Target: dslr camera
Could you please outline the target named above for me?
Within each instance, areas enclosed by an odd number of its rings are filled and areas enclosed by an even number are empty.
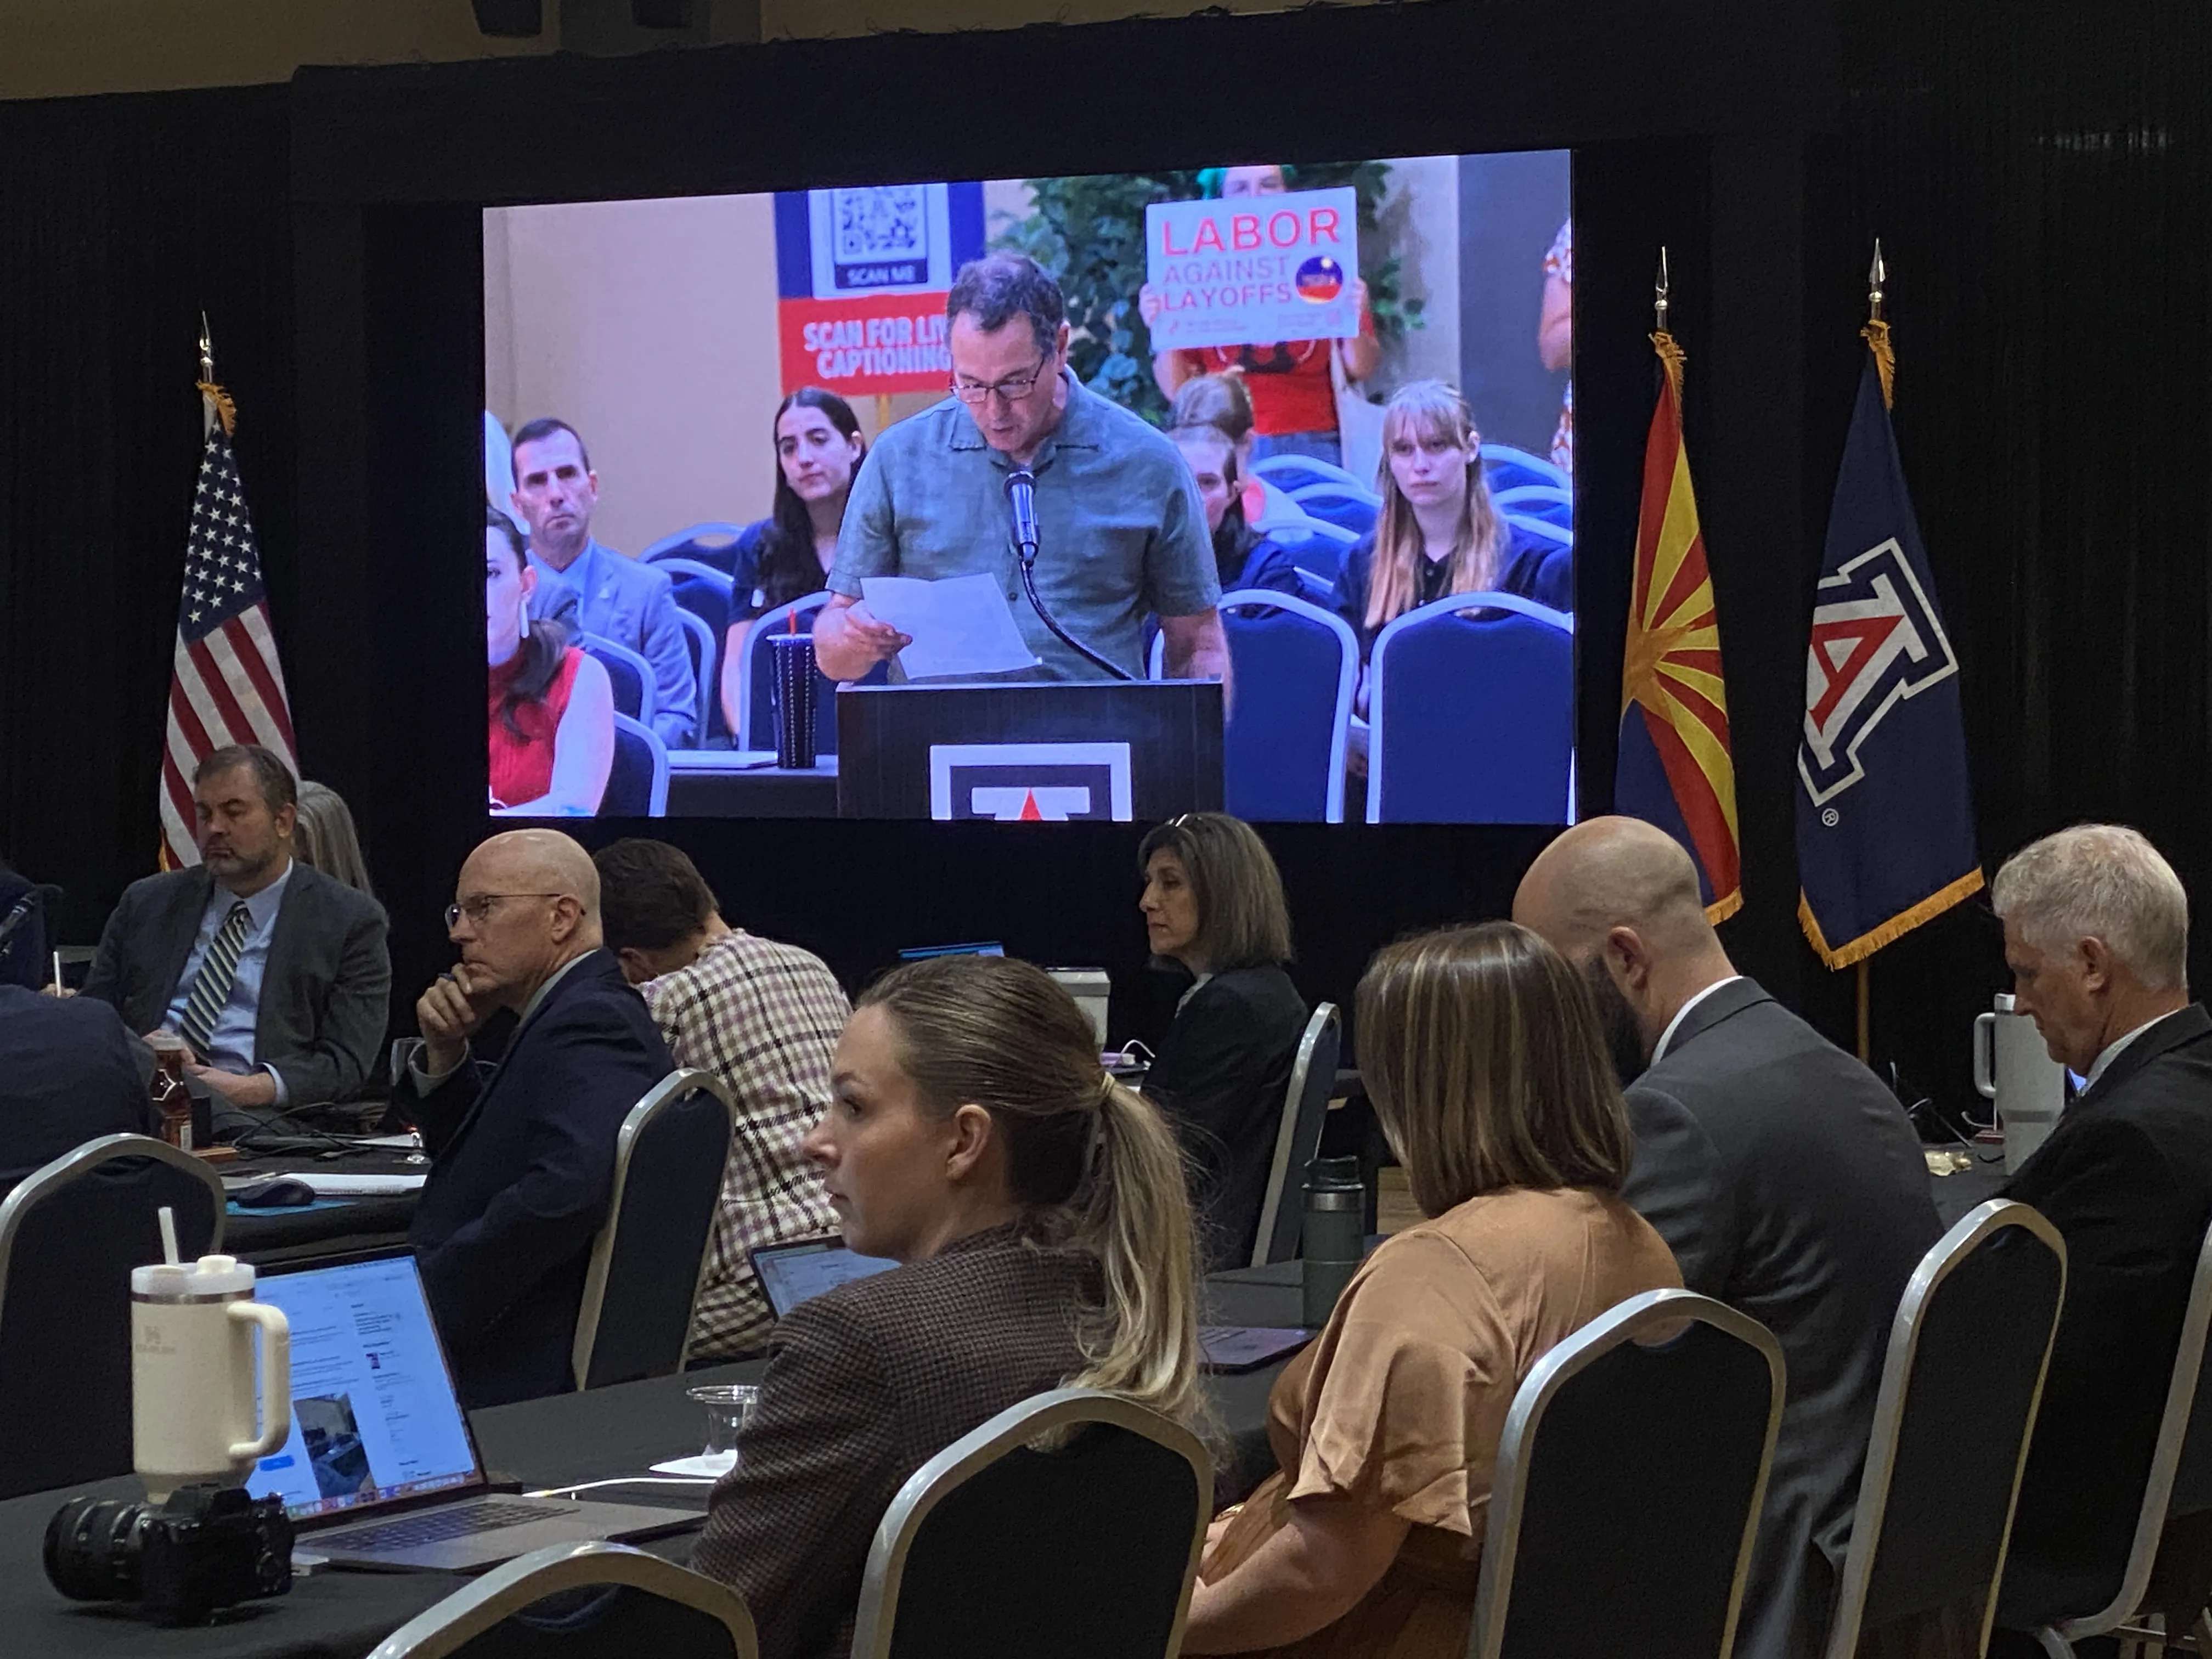
[[[249,1600],[283,1595],[291,1587],[294,1528],[280,1498],[253,1498],[240,1486],[204,1483],[179,1486],[164,1504],[78,1497],[65,1502],[49,1524],[44,1542],[44,1565],[51,1583],[64,1595],[78,1601],[138,1601],[148,1615],[164,1626],[205,1623],[216,1611]]]

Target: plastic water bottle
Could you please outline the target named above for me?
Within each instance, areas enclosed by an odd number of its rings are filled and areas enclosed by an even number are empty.
[[[1308,1165],[1304,1213],[1303,1266],[1303,1323],[1310,1329],[1325,1326],[1340,1294],[1364,1258],[1365,1192],[1356,1156],[1316,1159]]]

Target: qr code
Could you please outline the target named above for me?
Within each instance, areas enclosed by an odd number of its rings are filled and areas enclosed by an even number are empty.
[[[835,257],[840,264],[877,259],[927,257],[927,243],[925,186],[920,185],[836,190],[834,193]]]

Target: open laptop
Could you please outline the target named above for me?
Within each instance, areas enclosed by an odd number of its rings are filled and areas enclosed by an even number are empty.
[[[780,1320],[801,1302],[844,1283],[887,1270],[899,1265],[893,1260],[863,1256],[846,1247],[841,1237],[832,1236],[757,1248],[748,1253],[754,1272],[775,1316]]]
[[[282,1309],[289,1322],[293,1423],[285,1446],[258,1465],[246,1484],[256,1497],[280,1496],[300,1532],[300,1548],[343,1566],[384,1570],[482,1571],[546,1545],[641,1537],[697,1525],[697,1514],[668,1508],[530,1498],[492,1492],[429,1311],[414,1257],[404,1249],[294,1271],[271,1270],[256,1284],[256,1298]]]

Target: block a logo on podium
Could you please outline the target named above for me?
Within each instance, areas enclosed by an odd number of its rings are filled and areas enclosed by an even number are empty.
[[[1007,822],[1133,821],[1130,744],[1124,742],[1072,742],[947,744],[933,744],[930,749],[931,817],[938,821],[983,819]]]

